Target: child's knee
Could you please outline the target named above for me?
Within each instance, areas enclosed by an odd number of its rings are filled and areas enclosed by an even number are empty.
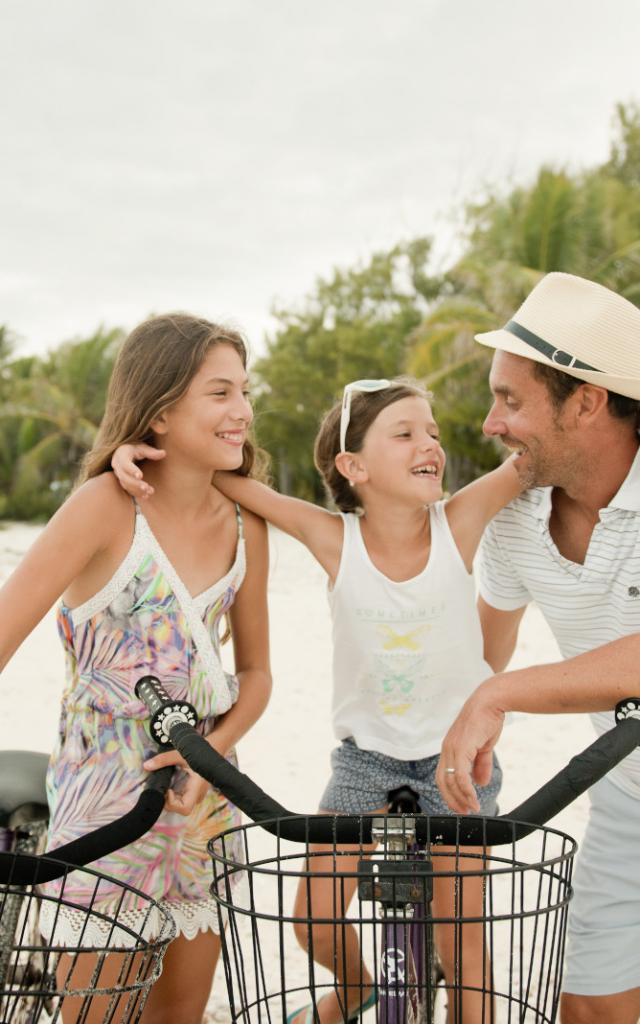
[[[308,951],[309,945],[309,924],[302,922],[295,922],[293,927],[295,938],[303,950]]]
[[[327,956],[332,957],[336,948],[336,928],[332,925],[311,924],[306,922],[297,922],[294,926],[294,933],[299,944],[306,952],[312,951],[314,960],[324,962]]]
[[[468,925],[462,928],[462,935],[456,933],[457,929],[453,926],[441,926],[436,933],[436,946],[439,959],[447,980],[451,983],[456,973],[456,962],[460,960],[460,950],[464,949],[464,974],[468,977],[483,977],[488,969],[488,955],[482,927]],[[458,975],[461,969],[458,962]]]

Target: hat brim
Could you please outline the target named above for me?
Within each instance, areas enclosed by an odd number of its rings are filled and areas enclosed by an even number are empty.
[[[559,365],[506,330],[499,329],[493,331],[480,333],[475,335],[475,340],[484,346],[505,351],[520,357],[534,361],[558,370],[584,382],[600,386],[612,392],[640,401],[640,379],[616,376],[600,371],[592,371]]]

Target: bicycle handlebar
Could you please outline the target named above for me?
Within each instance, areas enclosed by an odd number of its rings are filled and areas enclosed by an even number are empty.
[[[192,769],[217,788],[250,818],[275,835],[297,842],[331,843],[336,842],[357,844],[371,842],[371,818],[366,816],[295,815],[266,793],[251,779],[233,766],[208,743],[176,709],[176,702],[168,697],[156,677],[146,676],[136,686],[136,695],[149,707],[156,720],[163,720],[167,736]],[[562,770],[510,813],[492,818],[469,816],[417,816],[415,833],[420,841],[453,845],[498,845],[513,842],[527,835],[556,815],[614,767],[640,744],[640,718],[628,717],[599,737],[586,749],[572,758]],[[162,708],[170,706],[171,714]]]
[[[180,752],[192,769],[221,791],[251,819],[275,835],[297,842],[336,842],[357,844],[371,842],[371,816],[300,815],[290,811],[262,790],[253,780],[230,764],[194,729],[195,711],[187,702],[171,700],[155,677],[145,676],[136,684],[136,693],[151,711],[154,739],[166,745],[168,741]],[[507,814],[491,818],[468,816],[417,816],[416,821],[417,838],[423,842],[465,845],[497,845],[513,842],[525,836],[557,814],[640,745],[640,719],[629,717],[599,737],[586,749],[572,758],[562,770],[526,800]],[[170,784],[173,768],[165,768],[151,774],[135,806],[121,818],[40,857],[0,852],[0,881],[18,885],[41,884],[59,877],[72,867],[79,867],[106,856],[137,840],[155,824],[164,806],[164,796]]]
[[[166,767],[150,774],[135,806],[120,818],[62,846],[49,851],[41,856],[0,852],[0,882],[18,885],[42,884],[60,877],[73,867],[80,867],[102,858],[139,839],[154,825],[163,809],[165,793],[169,787],[173,771],[173,767]],[[47,857],[56,859],[48,862]]]

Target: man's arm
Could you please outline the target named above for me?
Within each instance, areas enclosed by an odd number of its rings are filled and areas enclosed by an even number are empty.
[[[484,657],[495,673],[504,670],[513,654],[516,645],[519,627],[526,605],[513,610],[500,610],[487,603],[485,599],[480,596],[478,600],[478,610],[484,641]]]
[[[613,709],[618,702],[626,697],[640,695],[640,635],[635,634],[614,641],[567,660],[496,675],[482,683],[467,701],[447,734],[443,743],[437,774],[437,782],[447,803],[458,813],[478,812],[479,806],[470,778],[482,785],[489,780],[491,772],[491,753],[500,735],[506,711],[541,713],[593,712]]]

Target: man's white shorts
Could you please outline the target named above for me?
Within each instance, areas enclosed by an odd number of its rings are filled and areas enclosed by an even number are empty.
[[[578,855],[574,879],[574,896],[569,908],[568,945],[563,984],[564,992],[581,995],[608,995],[640,987],[640,801],[619,789],[605,777],[590,790],[591,809],[585,836]]]

